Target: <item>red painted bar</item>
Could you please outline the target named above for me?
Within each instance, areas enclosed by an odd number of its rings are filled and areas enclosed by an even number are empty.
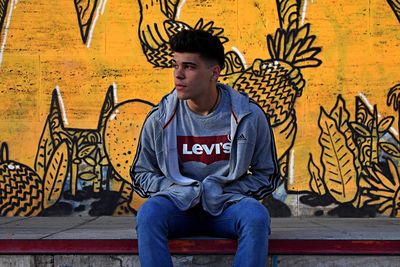
[[[137,240],[98,240],[93,239],[89,240],[0,240],[0,254],[138,254]],[[269,253],[281,255],[288,254],[314,255],[335,254],[360,255],[400,255],[400,240],[328,240],[300,240],[270,240]],[[172,240],[168,243],[172,254],[235,254],[237,243],[235,240],[222,239],[214,239],[210,240],[204,239],[181,239],[177,240]]]
[[[121,253],[122,254],[137,253],[137,240],[98,240],[94,239],[86,240],[66,240],[0,240],[0,254],[117,254]]]
[[[311,254],[327,254],[331,255],[336,254],[359,255],[400,255],[400,240],[271,240],[269,249],[271,254],[300,254],[304,255]]]

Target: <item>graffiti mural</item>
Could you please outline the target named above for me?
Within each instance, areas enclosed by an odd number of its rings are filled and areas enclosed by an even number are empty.
[[[389,0],[380,2],[356,1],[323,2],[299,0],[251,1],[230,0],[228,4],[217,1],[143,0],[126,2],[100,0],[49,2],[44,0],[30,1],[16,1],[0,0],[0,34],[1,38],[0,65],[0,216],[74,216],[123,215],[135,213],[145,200],[133,192],[130,171],[142,125],[147,113],[161,97],[172,90],[171,66],[172,52],[168,46],[168,39],[182,29],[203,29],[219,37],[226,49],[225,64],[219,81],[229,84],[236,90],[246,93],[261,106],[270,119],[276,140],[282,180],[278,190],[262,202],[270,209],[272,216],[303,216],[372,217],[383,216],[400,217],[400,182],[399,173],[400,151],[400,90],[398,66],[400,62],[399,1]]]
[[[64,175],[68,169],[69,179],[68,189],[59,184],[58,191],[64,191],[63,197],[76,205],[83,199],[100,199],[96,202],[91,203],[90,215],[110,215],[114,213],[120,214],[129,210],[134,211],[138,208],[135,202],[131,204],[133,192],[131,186],[132,182],[129,173],[129,163],[136,150],[136,144],[146,113],[153,105],[148,102],[140,100],[130,100],[116,105],[114,97],[115,89],[110,85],[101,111],[97,129],[79,129],[69,128],[64,125],[61,94],[57,89],[53,91],[53,97],[48,118],[40,140],[35,162],[35,168],[38,173],[48,173],[50,168],[54,168],[49,161],[49,155],[53,155],[53,147],[57,147],[60,143],[64,143],[69,156],[65,158],[67,169],[63,171]],[[82,210],[87,208],[81,205],[77,209]],[[133,124],[128,118],[132,118],[137,123]],[[56,177],[61,175],[51,175],[51,178]],[[144,108],[145,112],[137,112]]]
[[[9,159],[9,153],[7,143],[2,143],[1,147],[1,151],[0,187],[1,191],[0,206],[1,216],[34,216],[39,214],[43,208],[44,196],[42,178],[29,167],[23,164],[10,160]],[[51,195],[51,190],[47,189],[47,195]],[[48,183],[54,183],[54,180]]]
[[[323,62],[315,57],[321,52],[321,48],[312,46],[316,36],[310,34],[310,23],[299,27],[299,7],[295,1],[278,1],[278,11],[281,28],[277,29],[275,35],[267,35],[267,46],[271,58],[265,60],[256,58],[251,67],[245,70],[237,79],[233,85],[234,89],[245,92],[252,98],[261,105],[270,119],[271,125],[274,131],[277,135],[278,156],[281,162],[282,167],[285,163],[285,159],[295,140],[296,132],[297,128],[296,123],[296,113],[294,107],[296,99],[301,96],[306,83],[301,72],[301,68],[313,67],[317,67]],[[282,176],[288,176],[283,171]]]
[[[7,35],[7,31],[11,17],[12,11],[12,6],[14,6],[14,1],[5,0],[1,0],[0,3],[0,65],[1,65],[3,54],[4,47],[6,42]]]
[[[1,215],[11,216],[58,215],[68,215],[74,211],[82,211],[89,208],[88,214],[93,216],[119,214],[126,214],[137,210],[138,204],[133,202],[133,194],[129,172],[129,163],[136,150],[136,144],[146,112],[136,112],[144,107],[148,112],[153,105],[148,102],[140,100],[129,100],[117,105],[114,101],[113,94],[114,87],[110,87],[101,111],[99,122],[97,129],[78,129],[65,127],[63,117],[62,98],[58,89],[54,90],[49,114],[40,139],[35,161],[35,170],[18,162],[9,160],[9,151],[6,143],[2,143],[1,152],[0,190],[1,204],[0,209]],[[127,118],[133,117],[139,123],[133,124]],[[83,200],[90,203],[82,205]]]
[[[78,20],[79,28],[82,40],[89,48],[90,44],[90,36],[95,28],[96,20],[99,16],[99,12],[103,13],[105,8],[106,0],[92,0],[94,1],[88,0],[84,1],[78,0],[74,0],[74,3],[76,10]],[[102,11],[99,11],[100,7]]]
[[[212,20],[207,22],[200,18],[195,25],[191,26],[186,23],[176,19],[178,7],[180,3],[180,0],[170,1],[163,0],[161,1],[151,1],[139,0],[140,12],[140,18],[138,34],[141,46],[148,62],[156,67],[165,68],[172,68],[172,62],[173,54],[168,44],[168,40],[175,34],[182,29],[199,29],[207,31],[218,37],[224,45],[230,40],[223,35],[224,29],[216,26]],[[221,73],[225,81],[227,80],[229,75],[239,73],[245,69],[240,57],[235,51],[228,51],[225,56],[225,67]],[[154,14],[158,14],[155,20]]]
[[[398,0],[387,0],[387,1],[395,14],[399,22],[400,22],[400,1]]]
[[[7,8],[9,4],[9,0],[1,0],[0,3],[0,28],[2,31],[3,27],[7,12]],[[1,30],[0,33],[2,32]]]
[[[321,166],[316,164],[311,154],[309,160],[310,186],[313,194],[301,198],[302,202],[315,205],[320,201],[326,204],[335,203],[339,206],[329,212],[350,216],[354,212],[365,210],[368,214],[374,211],[394,217],[398,216],[399,202],[399,193],[400,189],[398,168],[395,163],[400,157],[400,141],[389,131],[394,121],[394,117],[379,118],[376,104],[371,112],[360,97],[356,97],[356,114],[353,122],[343,99],[339,94],[336,104],[328,114],[322,106],[318,123],[320,130],[319,143],[322,149],[320,157]],[[387,101],[391,100],[391,93]]]

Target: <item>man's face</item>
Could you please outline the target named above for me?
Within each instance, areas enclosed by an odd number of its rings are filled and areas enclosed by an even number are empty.
[[[174,73],[174,80],[178,98],[184,100],[190,100],[195,101],[202,98],[207,98],[215,86],[219,71],[219,66],[215,64],[211,64],[208,60],[203,59],[198,53],[183,53],[175,52],[173,61]]]

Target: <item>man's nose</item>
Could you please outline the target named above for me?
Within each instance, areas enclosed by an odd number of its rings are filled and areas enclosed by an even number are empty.
[[[183,79],[184,77],[184,71],[183,73],[182,68],[178,67],[177,67],[174,72],[175,73],[175,77],[178,79]]]

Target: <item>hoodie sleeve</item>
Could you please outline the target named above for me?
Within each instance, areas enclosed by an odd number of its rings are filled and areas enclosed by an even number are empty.
[[[136,193],[137,193],[142,197],[150,197],[154,194],[163,191],[168,188],[173,184],[172,181],[165,176],[160,169],[157,158],[156,144],[161,136],[161,127],[155,119],[156,110],[153,110],[148,116],[142,128],[134,161],[131,168],[130,173],[133,183],[133,187]]]
[[[257,135],[255,139],[254,152],[249,167],[248,172],[236,180],[226,185],[222,190],[226,193],[237,193],[256,198],[257,199],[263,199],[275,190],[279,182],[279,167],[277,159],[274,137],[268,119],[262,110],[258,110],[257,122]]]

